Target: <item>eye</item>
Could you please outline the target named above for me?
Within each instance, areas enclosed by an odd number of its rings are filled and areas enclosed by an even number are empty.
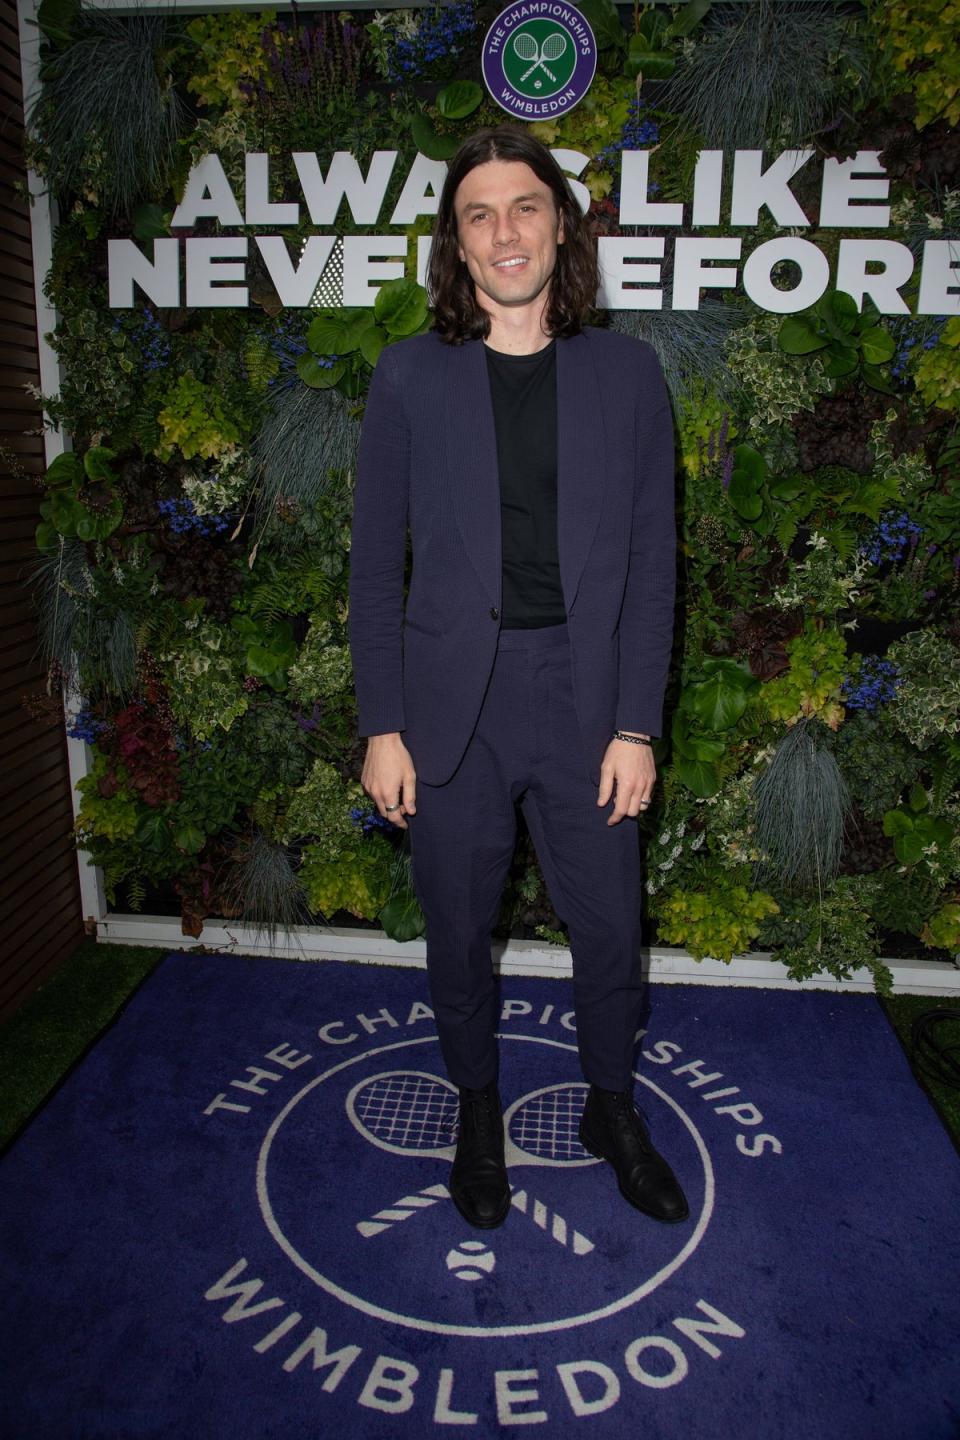
[[[475,223],[478,221],[486,218],[486,212],[474,212],[474,213],[471,219],[471,223]]]

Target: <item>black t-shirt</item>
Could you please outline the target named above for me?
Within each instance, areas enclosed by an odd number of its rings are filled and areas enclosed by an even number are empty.
[[[507,628],[534,628],[562,622],[567,618],[560,580],[557,538],[557,450],[556,339],[541,350],[529,355],[508,355],[485,346],[496,430],[501,507],[502,543],[502,627]]]

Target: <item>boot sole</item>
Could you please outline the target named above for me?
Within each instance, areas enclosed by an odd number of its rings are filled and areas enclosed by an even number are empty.
[[[662,1223],[671,1224],[683,1222],[689,1218],[689,1206],[680,1214],[673,1216],[666,1216],[642,1206],[630,1195],[621,1182],[619,1174],[611,1157],[589,1139],[581,1123],[578,1132],[578,1137],[581,1144],[591,1155],[610,1164],[614,1171],[619,1191],[628,1204],[641,1213]]]

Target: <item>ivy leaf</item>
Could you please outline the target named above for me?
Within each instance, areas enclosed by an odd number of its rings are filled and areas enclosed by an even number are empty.
[[[441,115],[450,120],[455,120],[465,118],[478,108],[483,99],[483,90],[478,83],[468,80],[455,80],[439,92],[436,103]]]

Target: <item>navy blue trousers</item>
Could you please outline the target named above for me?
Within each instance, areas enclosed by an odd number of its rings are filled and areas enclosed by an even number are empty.
[[[555,910],[568,927],[573,965],[573,989],[579,1057],[585,1080],[608,1089],[632,1088],[632,1059],[641,1003],[641,871],[637,823],[628,816],[608,826],[615,802],[597,806],[597,788],[588,775],[574,704],[567,623],[537,629],[501,629],[493,670],[475,730],[455,774],[441,786],[416,781],[416,812],[408,817],[413,886],[425,915],[428,980],[444,1061],[453,1084],[479,1088],[497,1076],[497,999],[491,959],[491,939],[516,841],[515,803],[519,800]]]

